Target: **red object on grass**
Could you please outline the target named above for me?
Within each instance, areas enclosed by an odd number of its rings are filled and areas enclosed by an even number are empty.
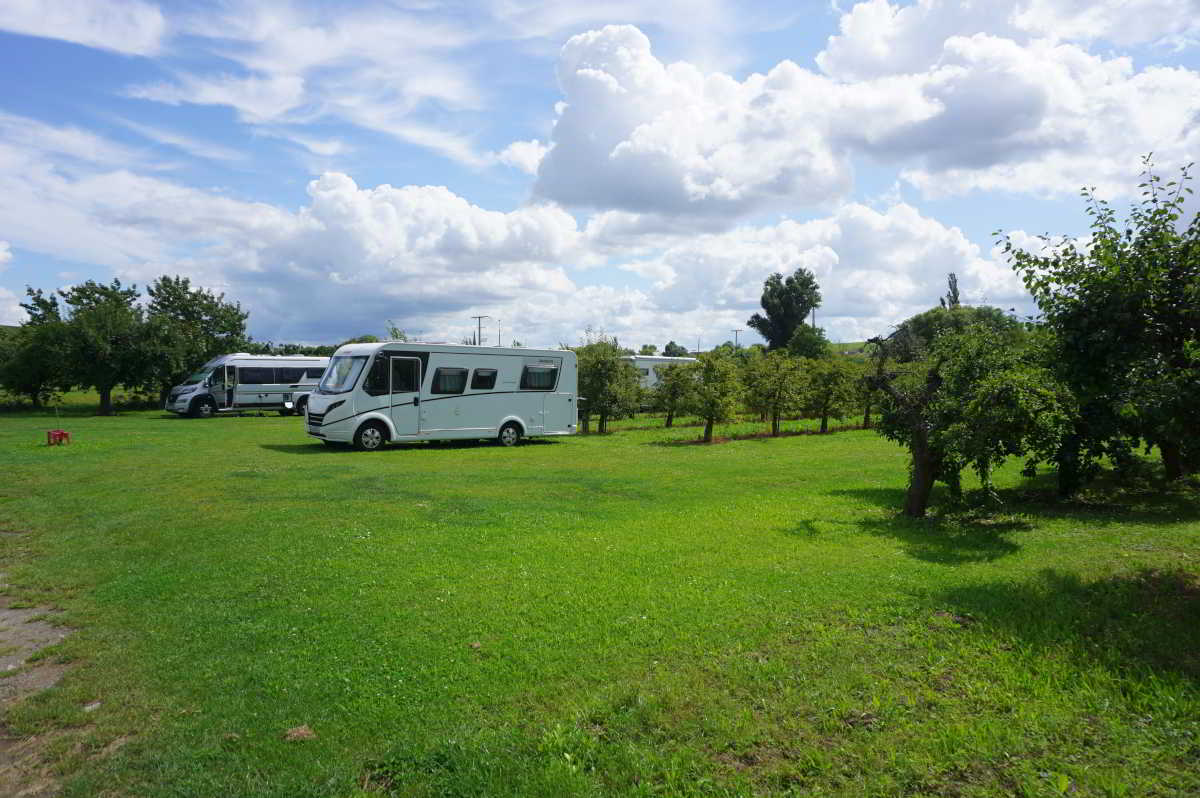
[[[70,432],[61,429],[47,430],[47,445],[61,445],[65,443],[70,443]]]

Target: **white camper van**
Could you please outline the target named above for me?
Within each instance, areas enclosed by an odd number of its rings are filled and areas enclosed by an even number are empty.
[[[334,353],[324,377],[307,404],[307,433],[327,443],[349,443],[361,450],[378,450],[388,441],[495,438],[505,446],[515,445],[523,436],[570,435],[577,431],[577,364],[575,352],[566,351],[405,342],[346,344]]]
[[[306,395],[317,386],[329,361],[328,357],[302,356],[267,356],[238,353],[218,356],[193,373],[185,382],[172,388],[165,405],[165,410],[194,417],[207,418],[219,413],[248,409],[276,409],[283,415],[302,412]]]
[[[652,389],[658,386],[659,380],[658,369],[670,365],[683,365],[698,362],[696,358],[690,357],[675,357],[635,355],[624,358],[631,362],[638,371],[640,386],[646,389]]]

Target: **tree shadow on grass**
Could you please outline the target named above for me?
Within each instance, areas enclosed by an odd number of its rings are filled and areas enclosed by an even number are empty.
[[[1039,648],[1068,648],[1073,659],[1097,661],[1115,669],[1142,667],[1179,674],[1200,682],[1200,581],[1195,574],[1180,570],[1143,569],[1137,572],[1087,581],[1077,575],[1047,568],[1024,584],[1005,581],[952,588],[934,598],[957,615],[970,618],[1017,641]]]
[[[920,560],[947,565],[992,561],[1018,552],[1022,547],[1008,536],[1033,528],[1030,523],[1009,514],[966,508],[957,512],[917,519],[909,518],[898,514],[890,518],[862,518],[853,523],[858,529],[880,537],[888,537],[901,541],[906,554]],[[899,509],[904,500],[904,489],[863,488],[859,489],[837,489],[829,491],[828,495],[848,497],[881,507]]]

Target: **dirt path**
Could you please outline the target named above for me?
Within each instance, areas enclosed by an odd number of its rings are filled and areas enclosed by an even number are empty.
[[[46,661],[29,662],[29,658],[37,652],[64,639],[71,633],[70,629],[47,623],[44,619],[54,612],[41,608],[13,607],[10,597],[0,595],[0,719],[7,709],[30,695],[52,687],[59,681],[69,666]],[[14,736],[0,723],[0,795],[15,798],[48,798],[57,794],[58,785],[45,771],[38,753],[47,741],[39,736],[24,738]],[[0,589],[7,583],[0,572]]]

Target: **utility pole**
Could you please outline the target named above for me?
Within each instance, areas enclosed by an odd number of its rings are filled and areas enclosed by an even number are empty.
[[[697,355],[700,353],[701,338],[700,334],[698,334],[696,351]]]
[[[735,350],[738,348],[738,335],[743,328],[735,329],[730,331],[734,333],[735,338],[734,341]]]
[[[501,320],[497,318],[497,347],[502,346],[501,339]]]
[[[482,319],[491,318],[490,316],[484,315],[479,315],[470,317],[477,320],[477,335],[475,341],[477,345],[482,345]]]

